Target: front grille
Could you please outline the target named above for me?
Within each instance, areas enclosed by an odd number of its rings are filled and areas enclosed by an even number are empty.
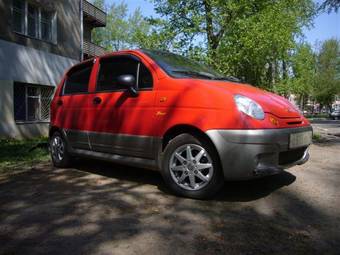
[[[279,165],[284,165],[293,163],[297,161],[302,158],[304,154],[307,147],[304,147],[300,148],[292,150],[281,152],[279,154]]]
[[[287,122],[288,125],[297,125],[302,123],[302,121],[290,121],[292,122]]]

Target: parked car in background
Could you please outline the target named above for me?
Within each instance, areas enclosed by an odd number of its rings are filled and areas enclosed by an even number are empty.
[[[307,119],[288,101],[282,97],[241,82],[233,77],[226,77],[208,67],[181,56],[165,52],[146,50],[117,52],[92,59],[76,65],[69,70],[58,86],[51,107],[50,147],[53,164],[58,167],[68,167],[73,157],[85,157],[112,161],[128,165],[154,169],[160,171],[168,187],[176,194],[193,198],[207,198],[219,190],[226,180],[245,180],[280,173],[286,168],[306,162],[309,158],[308,147],[312,140],[312,128]]]
[[[334,120],[336,120],[340,119],[340,108],[336,108],[338,109],[333,109],[330,114],[330,118]]]

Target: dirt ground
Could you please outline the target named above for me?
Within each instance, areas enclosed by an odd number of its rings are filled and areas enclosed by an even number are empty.
[[[155,172],[94,161],[83,160],[77,163],[73,169],[53,169],[49,163],[37,165],[28,171],[10,175],[0,175],[0,254],[172,254],[340,254],[340,141],[335,141],[311,145],[311,160],[304,165],[295,167],[281,174],[257,180],[242,182],[226,182],[224,188],[213,200],[201,201],[175,197],[167,191],[159,174]]]

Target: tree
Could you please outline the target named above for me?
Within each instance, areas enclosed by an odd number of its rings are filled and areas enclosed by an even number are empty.
[[[298,97],[300,108],[304,109],[305,104],[309,98],[311,98],[315,86],[316,72],[316,56],[312,49],[310,45],[306,43],[302,43],[304,44],[297,45],[296,49],[291,57],[291,64],[293,76],[289,81],[289,88],[290,92]]]
[[[93,42],[98,45],[102,45],[105,39],[105,29],[103,28],[96,28],[92,30],[92,34],[91,37]],[[98,8],[102,10],[107,11],[107,6],[106,8],[104,0],[94,0],[90,2]]]
[[[129,48],[143,47],[150,44],[151,45],[158,44],[155,41],[156,37],[152,31],[150,23],[141,13],[138,7],[132,14],[128,15],[128,9],[127,4],[123,2],[119,3],[113,3],[106,7],[103,0],[95,0],[93,3],[98,7],[105,10],[107,13],[107,18],[106,27],[93,29],[92,36],[93,42],[111,51],[116,51]]]
[[[315,86],[314,90],[314,94],[316,99],[321,105],[325,105],[330,108],[336,94],[340,93],[340,42],[335,39],[331,39],[325,41],[322,45],[317,60],[317,74]]]
[[[315,7],[312,0],[279,0],[274,2],[269,0],[258,1],[254,0],[233,0],[229,1],[217,0],[154,0],[156,12],[167,22],[167,29],[175,32],[174,42],[184,54],[191,55],[191,51],[201,52],[202,60],[214,66],[227,75],[236,75],[255,85],[271,88],[282,75],[283,64],[287,57],[287,53],[294,48],[296,36],[300,35],[303,26],[310,24],[312,18],[315,13]]]

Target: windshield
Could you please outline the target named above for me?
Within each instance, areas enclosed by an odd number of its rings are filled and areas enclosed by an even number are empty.
[[[167,52],[162,51],[146,50],[141,51],[146,54],[156,62],[166,73],[175,78],[189,78],[187,77],[194,78],[204,79],[221,80],[227,80],[231,81],[240,82],[237,78],[230,76],[231,77],[226,77],[222,74],[203,64],[189,59],[185,57],[175,54]]]

